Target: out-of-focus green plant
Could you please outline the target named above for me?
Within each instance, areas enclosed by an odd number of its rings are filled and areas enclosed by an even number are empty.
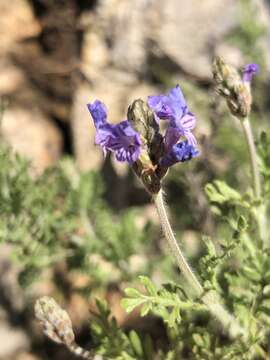
[[[107,304],[101,300],[97,300],[96,303],[98,311],[97,313],[93,313],[94,317],[91,321],[90,326],[91,334],[93,338],[94,345],[97,353],[103,355],[106,359],[129,360],[137,359],[148,360],[152,359],[154,355],[152,341],[149,335],[142,337],[140,337],[136,331],[132,330],[128,332],[124,332],[118,325],[115,318],[112,316]]]
[[[74,163],[68,159],[64,160],[56,167],[48,170],[38,178],[33,178],[30,174],[30,164],[24,159],[14,153],[7,146],[0,146],[0,241],[12,245],[13,257],[20,265],[22,269],[20,276],[21,284],[26,285],[39,276],[41,271],[55,263],[65,259],[69,270],[73,269],[85,272],[92,278],[92,283],[105,283],[112,280],[114,276],[126,279],[134,277],[133,270],[129,265],[131,256],[147,249],[150,244],[149,240],[151,237],[150,226],[148,222],[143,229],[139,230],[136,224],[138,213],[134,209],[118,215],[114,214],[102,198],[103,188],[101,177],[95,172],[80,174]],[[109,262],[114,269],[106,272],[103,268],[102,261]],[[103,260],[93,265],[95,253]],[[149,266],[145,263],[146,271]]]
[[[238,3],[238,15],[239,23],[237,27],[232,31],[228,37],[228,41],[238,47],[249,61],[253,61],[259,63],[262,68],[265,64],[265,56],[261,45],[261,39],[265,36],[267,31],[265,25],[262,23],[258,13],[258,4],[252,0],[239,0]]]

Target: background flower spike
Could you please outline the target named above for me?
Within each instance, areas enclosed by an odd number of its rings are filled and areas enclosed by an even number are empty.
[[[258,72],[259,68],[257,64],[250,64],[246,65],[243,71],[243,76],[241,77],[237,69],[232,66],[228,64],[220,57],[217,57],[214,59],[212,72],[213,72],[213,78],[216,85],[217,90],[222,96],[226,98],[231,114],[239,118],[246,118],[249,114],[251,110],[252,101],[252,97],[251,93],[250,84],[252,77]]]
[[[100,355],[96,355],[96,356],[89,351],[84,349],[77,345],[75,341],[75,337],[72,326],[72,323],[68,314],[65,310],[64,311],[52,297],[45,296],[38,299],[35,304],[35,316],[42,326],[44,334],[49,337],[52,341],[66,346],[70,352],[79,357],[90,360],[104,360]]]

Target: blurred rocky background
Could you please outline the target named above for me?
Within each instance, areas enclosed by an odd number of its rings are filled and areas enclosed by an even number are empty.
[[[270,92],[270,3],[263,0],[105,0],[0,0],[0,88],[1,110],[1,140],[11,145],[15,150],[31,159],[33,176],[37,176],[65,155],[72,155],[82,170],[101,170],[105,179],[116,191],[107,194],[108,201],[116,208],[147,203],[147,197],[140,192],[134,197],[136,185],[130,183],[128,170],[125,165],[118,165],[110,159],[105,162],[100,151],[93,145],[94,129],[85,104],[99,98],[107,104],[110,120],[114,122],[124,119],[129,102],[133,99],[164,91],[179,82],[198,120],[196,132],[202,149],[201,164],[196,170],[199,175],[195,177],[190,176],[195,169],[189,169],[187,174],[192,182],[194,202],[198,211],[197,223],[206,231],[211,231],[211,218],[205,216],[205,201],[200,190],[205,182],[216,175],[238,177],[237,162],[230,159],[230,151],[239,151],[239,163],[243,157],[243,151],[239,148],[236,124],[224,126],[224,120],[228,115],[216,99],[212,88],[211,67],[213,56],[219,54],[238,67],[250,62],[259,62],[261,69],[255,100],[255,114],[265,114],[262,123],[266,124],[270,109],[269,97],[261,96]],[[22,291],[16,284],[16,269],[8,260],[9,249],[2,246],[0,261],[0,360],[28,360],[47,359],[46,355],[35,355],[30,351],[31,335],[25,329],[29,328],[29,311]],[[68,355],[60,355],[56,350],[50,359],[73,359]],[[169,178],[173,188],[178,172]],[[87,305],[82,303],[83,316],[87,313]],[[176,192],[179,197],[184,190],[180,187]],[[229,147],[229,154],[223,150]],[[48,342],[50,348],[56,347]],[[232,170],[228,176],[228,169]]]

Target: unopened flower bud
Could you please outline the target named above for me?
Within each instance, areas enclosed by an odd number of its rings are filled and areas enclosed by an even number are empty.
[[[147,145],[151,143],[155,135],[159,130],[158,125],[155,119],[154,114],[146,102],[140,99],[136,99],[138,100],[133,101],[131,105],[129,106],[127,116],[128,120],[134,128],[147,143]]]
[[[156,173],[156,170],[158,163],[164,152],[164,143],[162,135],[159,132],[159,127],[154,114],[147,103],[141,99],[137,99],[128,107],[128,120],[132,125],[135,130],[139,133],[144,143],[144,147],[137,161],[133,165],[133,169],[138,176],[139,176],[150,193],[157,193],[160,189],[161,185],[160,180]]]
[[[86,350],[82,348],[76,344],[75,339],[74,333],[72,327],[72,323],[67,312],[60,307],[53,298],[45,296],[36,301],[35,308],[35,315],[37,319],[42,325],[44,334],[56,343],[64,345],[68,348],[70,352],[79,357],[90,360],[101,360],[104,358],[98,355],[94,355],[93,352]]]

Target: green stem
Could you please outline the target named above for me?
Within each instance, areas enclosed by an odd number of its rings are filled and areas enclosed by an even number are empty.
[[[203,294],[203,288],[187,262],[179,246],[175,237],[168,218],[166,208],[163,200],[162,191],[161,191],[155,196],[154,200],[160,220],[162,229],[164,233],[165,237],[168,242],[172,252],[175,257],[178,266],[183,275],[198,297]]]
[[[258,166],[256,149],[252,130],[250,124],[249,118],[247,116],[244,120],[240,120],[242,126],[246,141],[249,153],[250,164],[252,176],[253,188],[254,194],[257,199],[261,198],[262,192],[260,174]],[[257,217],[258,227],[260,238],[264,241],[266,241],[267,236],[267,232],[266,209],[263,203],[258,209]]]
[[[218,295],[213,291],[205,293],[203,288],[196,276],[190,267],[181,250],[179,246],[175,237],[168,218],[167,213],[166,207],[163,199],[162,190],[156,195],[154,195],[154,201],[160,220],[163,232],[167,241],[176,260],[178,266],[180,270],[184,275],[185,279],[192,288],[196,294],[196,296],[201,297],[203,303],[206,305],[213,316],[218,319],[223,326],[228,332],[231,338],[235,338],[240,336],[244,336],[246,338],[247,335],[245,331],[238,322],[220,303]]]
[[[255,346],[255,350],[257,353],[258,354],[262,357],[262,359],[266,360],[270,360],[270,358],[267,354],[262,348],[260,345],[256,344]]]
[[[254,194],[258,199],[260,197],[262,192],[261,189],[260,175],[258,167],[256,149],[253,135],[248,116],[245,119],[240,121],[242,125],[243,130],[247,144],[248,148],[250,161],[252,177]]]

